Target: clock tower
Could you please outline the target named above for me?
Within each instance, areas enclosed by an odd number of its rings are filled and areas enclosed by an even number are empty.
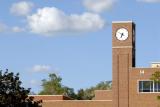
[[[113,107],[129,107],[129,69],[133,67],[135,67],[135,24],[131,21],[118,21],[116,22],[112,22],[112,68],[113,76],[112,81],[113,79],[113,85],[112,89],[114,94],[113,95]]]

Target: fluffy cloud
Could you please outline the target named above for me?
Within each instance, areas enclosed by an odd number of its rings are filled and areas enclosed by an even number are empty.
[[[99,13],[105,11],[105,10],[109,10],[112,9],[113,5],[114,7],[115,1],[116,0],[84,0],[84,5],[88,10]]]
[[[54,7],[44,7],[46,8],[38,9],[37,13],[34,14],[27,17],[28,24],[30,31],[39,34],[48,35],[52,35],[59,32],[80,31],[89,31],[101,29],[104,27],[105,23],[105,22],[98,14],[88,13],[84,13],[80,15],[79,14],[75,14],[67,15],[62,11]]]
[[[51,66],[47,65],[36,65],[32,67],[31,71],[34,72],[47,72],[51,71],[52,67],[51,69]]]
[[[23,1],[16,3],[12,4],[11,9],[10,8],[11,13],[12,13],[19,16],[26,16],[30,13],[33,6],[33,3],[32,2]]]
[[[16,33],[25,31],[25,29],[23,28],[17,27],[19,26],[14,26],[11,30],[13,31],[11,32],[16,32]]]
[[[152,3],[156,3],[160,2],[160,0],[136,0],[140,2]]]

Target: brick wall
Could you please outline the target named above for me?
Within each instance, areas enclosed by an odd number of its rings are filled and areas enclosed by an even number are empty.
[[[61,100],[57,101],[53,101],[49,100],[51,101],[45,101],[43,102],[42,107],[112,107],[112,101],[98,100],[93,100],[95,101],[91,100],[83,100],[85,101],[79,100],[69,100],[67,101],[63,100],[59,101]]]
[[[95,96],[94,100],[112,100],[113,99],[112,96],[112,90],[96,90],[95,92]]]
[[[141,80],[150,80],[151,75],[155,72],[158,71],[160,71],[160,69],[158,68],[133,68],[130,70],[129,77],[130,75],[129,84],[130,82],[129,87],[129,107],[160,107],[160,101],[157,100],[157,96],[160,95],[160,93],[140,93],[138,89],[139,85],[138,87],[138,81]],[[140,71],[144,71],[144,74],[140,74]]]

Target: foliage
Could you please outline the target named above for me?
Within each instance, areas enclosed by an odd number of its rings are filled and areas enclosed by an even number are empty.
[[[155,71],[157,72],[153,73],[150,79],[154,81],[156,83],[160,83],[160,71]],[[160,100],[160,96],[158,94],[157,99],[158,100]]]
[[[42,107],[41,103],[42,105],[42,100],[36,101],[34,101],[34,97],[33,96],[29,96],[31,97],[27,98],[24,104],[24,106],[19,106],[22,107],[28,107],[26,106],[31,107]],[[17,107],[17,106],[16,105],[16,107]]]
[[[81,89],[77,91],[79,92],[75,93],[73,89],[74,88],[70,88],[66,86],[62,85],[61,80],[62,82],[62,78],[59,76],[58,76],[54,73],[50,74],[49,75],[49,80],[44,79],[43,81],[42,79],[42,86],[43,90],[38,94],[43,95],[65,95],[71,98],[81,100],[90,100],[95,96],[94,91],[97,90],[107,90],[111,89],[111,85],[112,87],[111,83],[112,83],[111,81],[107,81],[98,83],[95,87],[91,87],[86,89]]]
[[[160,83],[160,71],[155,71],[157,72],[153,73],[150,79],[154,81],[155,82],[156,82]]]
[[[95,94],[94,93],[95,90],[110,90],[112,86],[112,81],[104,81],[106,82],[101,82],[96,85],[95,87],[91,87],[84,90],[85,89],[80,89],[77,94],[77,99],[80,100],[92,100],[90,99],[94,98]]]
[[[98,83],[95,87],[91,87],[86,89],[82,89],[78,90],[77,95],[74,91],[73,88],[70,88],[66,86],[62,85],[61,80],[62,82],[62,78],[59,76],[58,76],[54,73],[50,74],[49,75],[49,80],[45,80],[47,79],[42,80],[42,86],[43,90],[38,94],[43,95],[65,95],[71,98],[81,100],[90,100],[95,96],[94,91],[97,90],[110,90],[112,86],[112,81],[107,81]]]
[[[54,73],[50,74],[49,75],[49,80],[44,79],[43,81],[42,79],[42,86],[43,90],[38,94],[43,95],[64,95],[68,96],[72,98],[75,97],[75,96],[73,88],[70,88],[66,86],[62,85],[61,80],[62,82],[62,78],[59,76],[58,76]]]
[[[1,70],[0,73],[0,107],[23,107],[32,100],[30,99],[27,100],[28,94],[30,92],[30,88],[26,89],[22,87],[21,86],[22,82],[19,79],[19,74],[18,72],[15,76],[13,72],[8,73],[8,68],[3,74]],[[35,102],[33,103],[37,104],[40,102]],[[36,107],[38,106],[33,106],[34,104],[33,105],[32,103],[32,107]]]

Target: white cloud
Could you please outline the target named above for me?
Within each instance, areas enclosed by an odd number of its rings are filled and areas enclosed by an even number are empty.
[[[5,32],[7,30],[7,26],[5,24],[1,23],[0,24],[0,32]]]
[[[17,3],[12,4],[11,8],[10,9],[11,13],[15,15],[22,16],[26,16],[30,13],[33,6],[33,3],[31,2],[26,1],[22,1]]]
[[[80,15],[79,14],[75,14],[67,15],[62,11],[54,7],[44,7],[46,8],[38,9],[37,13],[36,13],[32,15],[27,18],[29,29],[34,33],[46,35],[53,35],[56,33],[61,32],[78,31],[87,31],[98,30],[103,28],[105,24],[105,22],[98,14],[88,13],[84,13]]]
[[[17,26],[11,27],[7,26],[6,24],[0,23],[0,32],[18,32],[16,33],[25,31],[25,28],[21,28]]]
[[[50,65],[36,65],[32,67],[31,71],[34,72],[50,72],[52,69]]]
[[[115,3],[115,0],[84,0],[84,6],[90,11],[96,12],[99,13],[103,12],[103,11],[112,9]]]
[[[140,2],[152,3],[156,3],[160,2],[160,0],[136,0]]]
[[[13,33],[14,32],[18,32],[16,33],[21,32],[25,31],[25,29],[17,26],[15,26],[11,29]]]

